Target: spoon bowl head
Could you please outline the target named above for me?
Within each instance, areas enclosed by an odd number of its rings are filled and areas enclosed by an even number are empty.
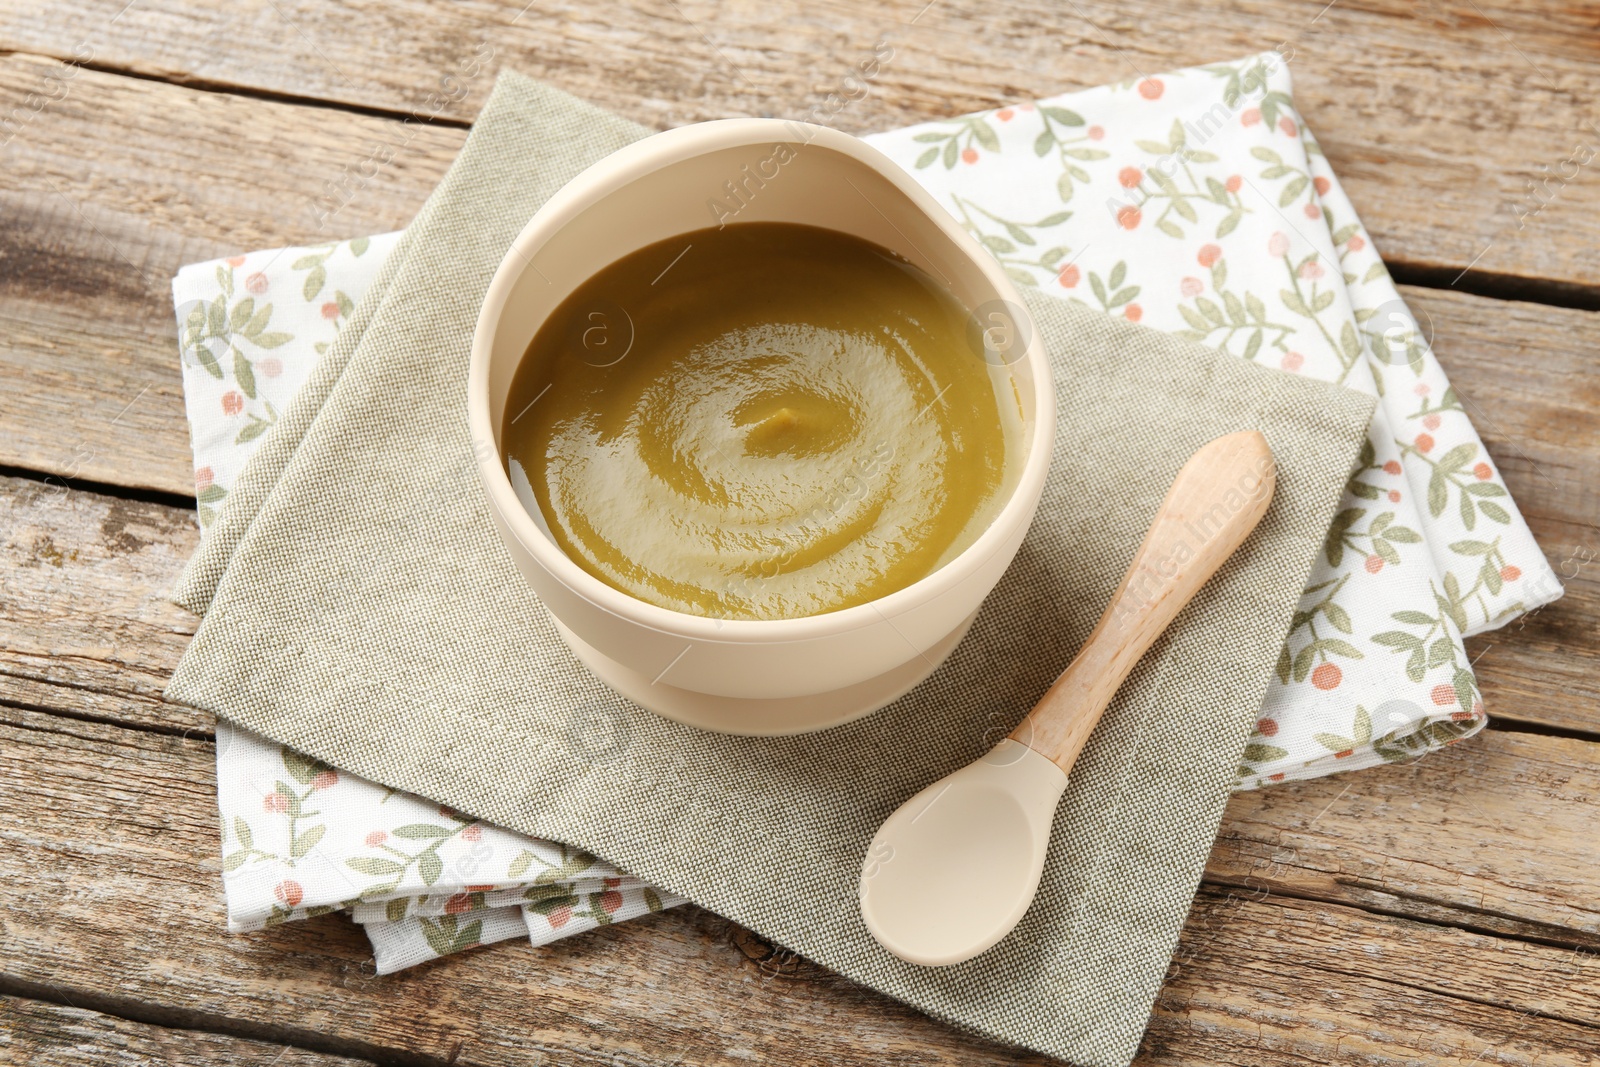
[[[950,965],[966,961],[996,944],[1016,925],[1030,905],[1042,872],[1055,807],[1066,785],[1066,776],[1053,762],[1009,738],[979,760],[935,782],[908,800],[883,823],[869,847],[860,882],[861,913],[870,932],[888,951],[909,962],[925,965]]]

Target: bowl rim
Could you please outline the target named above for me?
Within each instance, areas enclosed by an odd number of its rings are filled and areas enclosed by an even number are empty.
[[[1002,267],[926,190],[884,153],[858,138],[824,126],[775,118],[735,118],[696,123],[649,135],[604,157],[573,178],[536,211],[507,249],[487,289],[477,319],[470,353],[467,389],[468,427],[479,474],[492,506],[507,531],[550,577],[592,606],[630,624],[688,640],[733,644],[798,642],[845,634],[913,612],[953,590],[989,560],[1021,526],[1023,533],[1031,525],[1051,459],[1055,434],[1055,382],[1035,321]],[[1033,426],[1032,442],[1008,498],[974,542],[943,565],[913,583],[873,600],[833,611],[787,619],[731,619],[697,615],[655,605],[617,589],[584,570],[540,530],[512,486],[492,430],[488,374],[496,334],[507,300],[540,246],[580,212],[631,183],[663,167],[716,151],[779,142],[831,150],[870,167],[911,201],[978,270],[995,296],[1021,313],[1028,338],[1023,358],[1029,363],[1035,380],[1033,411],[1023,413]]]

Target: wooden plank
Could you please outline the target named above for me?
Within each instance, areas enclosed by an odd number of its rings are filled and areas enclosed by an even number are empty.
[[[169,281],[180,265],[242,251],[386,231],[403,226],[447,168],[465,135],[464,130],[422,126],[407,130],[395,121],[197,91],[90,71],[77,71],[69,94],[35,116],[5,148],[0,177],[0,405],[0,462],[63,477],[193,494],[193,478],[179,375]],[[349,200],[326,231],[319,232],[315,199],[326,184],[385,140],[401,143],[405,152]],[[41,94],[64,68],[53,61],[14,55],[0,58],[0,116],[26,106],[29,93]]]
[[[334,917],[236,937],[223,934],[209,745],[201,741],[0,708],[0,839],[31,876],[0,883],[6,950],[0,957],[0,982],[52,985],[65,997],[117,997],[211,1030],[235,1030],[304,1047],[403,1050],[411,1058],[488,1065],[524,1063],[535,1049],[556,1062],[862,1064],[993,1064],[1018,1062],[1011,1051],[967,1037],[825,972],[766,952],[759,940],[696,908],[682,909],[534,950],[507,944],[380,980],[362,972],[369,950],[354,927]],[[1197,902],[1140,1062],[1151,1064],[1342,1062],[1395,1065],[1451,1055],[1463,1062],[1491,1047],[1498,1062],[1581,1063],[1600,1054],[1600,965],[1592,953],[1300,898],[1287,879],[1280,888],[1208,889]],[[1470,864],[1498,863],[1504,841],[1475,850],[1446,823],[1429,826],[1437,851],[1419,854],[1418,871],[1432,863],[1441,881]],[[1334,807],[1315,824],[1346,822],[1376,840],[1406,826]],[[1527,738],[1529,746],[1581,744],[1556,738]]]
[[[1281,889],[1432,920],[1450,910],[1456,921],[1523,934],[1550,925],[1583,935],[1600,934],[1589,890],[1600,847],[1579,831],[1600,788],[1596,746],[1581,741],[1494,732],[1410,765],[1361,772],[1358,790],[1344,776],[1235,797],[1208,875],[1223,883]],[[190,511],[58,489],[23,479],[0,479],[0,528],[11,532],[4,542],[0,613],[14,621],[0,650],[0,701],[200,737],[210,734],[210,716],[161,700],[160,692],[194,629],[195,619],[166,601],[164,592],[199,539]],[[1438,838],[1435,818],[1409,815],[1418,795],[1439,798],[1443,819],[1486,848],[1496,861],[1471,876],[1436,874],[1452,866],[1451,844]],[[1486,688],[1567,668],[1559,661],[1594,656],[1592,647],[1567,648],[1559,633],[1548,651],[1519,636],[1530,651],[1501,660],[1523,670],[1483,671]],[[1566,599],[1536,617],[1530,628],[1554,625],[1575,605],[1596,612],[1592,572]],[[1600,703],[1574,689],[1558,708],[1592,727],[1600,718]],[[1376,844],[1367,835],[1374,822],[1390,827]],[[1529,851],[1526,833],[1554,833]],[[1494,784],[1519,783],[1514,791]]]
[[[1491,715],[1588,732],[1600,726],[1600,542],[1600,341],[1600,316],[1518,302],[1493,301],[1439,290],[1407,289],[1404,295],[1447,362],[1456,389],[1565,590],[1565,597],[1543,610],[1468,643]]]
[[[42,111],[5,147],[0,192],[0,346],[0,463],[81,479],[189,494],[193,489],[167,281],[183,263],[250,249],[402,227],[442,175],[465,132],[189,89],[80,70],[70,81],[71,93]],[[1593,520],[1593,496],[1593,405],[1586,408],[1600,315],[1407,288],[1406,297],[1431,311],[1442,358],[1451,372],[1468,380],[1477,419],[1508,463],[1518,450],[1558,483],[1549,500],[1571,523]],[[328,180],[358,166],[378,146],[403,146],[393,163],[355,193],[331,222],[318,228],[316,198]],[[15,55],[0,58],[0,113],[20,107],[65,69],[52,61]],[[84,168],[83,159],[96,158],[110,123],[131,148],[103,167]],[[1504,375],[1506,352],[1527,353],[1531,364]],[[1557,420],[1518,419],[1534,408],[1560,411]],[[196,143],[229,144],[227,152],[195,153]],[[1491,429],[1503,424],[1519,430],[1496,439]]]
[[[249,1063],[282,1067],[370,1067],[370,1062],[221,1034],[166,1028],[81,1008],[12,996],[0,996],[0,1032],[7,1036],[0,1044],[9,1063],[45,1066],[70,1063],[79,1067],[127,1067],[131,1064],[159,1063],[171,1067],[199,1067],[221,1063]]]
[[[25,479],[0,479],[0,617],[7,619],[0,655],[0,700],[161,729],[210,735],[214,719],[191,708],[162,701],[161,694],[198,621],[167,599],[166,592],[199,542],[193,511],[79,491]]]
[[[210,744],[0,708],[0,842],[36,873],[0,884],[5,930],[0,981],[51,984],[66,994],[116,994],[213,1029],[248,1029],[259,1037],[304,1046],[343,1041],[454,1064],[521,1065],[542,1054],[554,1062],[702,1063],[869,1064],[905,1062],[914,1050],[935,1064],[1002,1064],[1012,1057],[814,969],[799,980],[775,980],[732,941],[730,924],[695,908],[669,912],[539,950],[510,943],[386,978],[371,977],[369,945],[356,927],[341,918],[292,923],[251,936],[224,934]]]
[[[802,4],[679,2],[478,0],[441,5],[415,0],[380,5],[290,0],[215,5],[196,1],[156,4],[95,0],[71,8],[4,0],[0,45],[165,79],[463,121],[475,116],[499,67],[512,67],[656,128],[733,115],[804,115],[825,99],[882,35],[891,39],[896,53],[867,98],[847,106],[834,123],[853,132],[882,129],[1026,98],[1233,58],[1285,42],[1291,50],[1298,99],[1382,249],[1397,262],[1456,273],[1473,261],[1478,272],[1582,286],[1594,297],[1599,279],[1590,250],[1600,242],[1600,187],[1568,158],[1592,159],[1600,139],[1584,106],[1593,82],[1593,12],[1552,1],[1458,0],[1421,10],[1406,0],[1327,5],[1324,0],[1252,0],[1209,8],[1204,19],[1168,0],[1020,0],[999,10],[962,2],[815,0]],[[1552,202],[1519,229],[1519,214],[1534,205],[1527,184],[1552,178],[1539,197]]]
[[[1520,937],[1544,937],[1600,950],[1600,901],[1593,896],[1594,872],[1600,868],[1600,840],[1592,831],[1594,797],[1600,794],[1600,743],[1491,729],[1477,737],[1407,763],[1242,793],[1232,797],[1206,870],[1206,880],[1254,894],[1281,893]]]
[[[1175,956],[1175,975],[1160,995],[1139,1063],[1243,1065],[1320,1064],[1593,1064],[1598,1056],[1595,995],[1600,992],[1600,961],[1593,952],[1575,952],[1405,920],[1387,919],[1356,910],[1274,895],[1260,899],[1211,889],[1201,892]]]

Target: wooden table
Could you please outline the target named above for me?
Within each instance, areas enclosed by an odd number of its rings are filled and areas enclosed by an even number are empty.
[[[871,94],[839,116],[842,128],[868,131],[1278,46],[1291,50],[1299,101],[1413,305],[1433,320],[1436,348],[1568,592],[1558,604],[1470,644],[1494,724],[1475,740],[1415,763],[1239,795],[1233,801],[1141,1054],[1141,1063],[1591,1063],[1600,1057],[1600,533],[1600,267],[1600,161],[1563,180],[1574,151],[1599,152],[1600,8],[1542,0],[1446,0],[1421,12],[1404,0],[1239,0],[1203,5],[1155,0],[943,0],[663,3],[376,0],[86,0],[66,5],[0,0],[0,617],[0,1059],[18,1063],[503,1064],[988,1064],[1018,1059],[835,977],[693,907],[535,950],[506,944],[378,980],[361,931],[337,916],[240,937],[223,933],[211,721],[159,696],[195,624],[162,595],[198,540],[168,283],[179,264],[259,247],[319,241],[317,199],[339,191],[338,237],[401,228],[451,161],[499,66],[511,66],[656,128],[728,115],[800,115],[819,102],[857,54],[886,34],[898,52]],[[363,165],[378,145],[402,146],[374,176]],[[1520,223],[1534,178],[1547,205]]]

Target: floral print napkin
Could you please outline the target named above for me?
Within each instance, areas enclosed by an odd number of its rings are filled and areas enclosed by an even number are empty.
[[[389,790],[269,742],[224,720],[217,723],[219,803],[224,839],[223,870],[230,930],[245,931],[350,908],[372,938],[378,973],[385,973],[457,950],[513,936],[529,937],[536,945],[681,903],[683,898],[649,886],[584,852],[495,828],[418,797]]]
[[[1201,67],[926,124],[866,138],[918,178],[1022,284],[1267,364],[1379,395],[1380,405],[1237,772],[1240,790],[1413,757],[1476,733],[1486,717],[1461,640],[1555,599],[1562,591],[1500,479],[1467,414],[1298,112],[1283,57],[1268,52],[1238,62]],[[345,908],[367,927],[381,973],[513,935],[541,943],[681,902],[581,852],[504,831],[315,762],[226,723],[218,723],[218,780],[230,929],[246,930]],[[183,268],[173,282],[202,530],[225,502],[234,477],[363,294],[399,235],[389,234],[312,247],[263,251]],[[1094,382],[1060,382],[1060,389],[1094,389]],[[602,752],[608,738],[578,739]]]

